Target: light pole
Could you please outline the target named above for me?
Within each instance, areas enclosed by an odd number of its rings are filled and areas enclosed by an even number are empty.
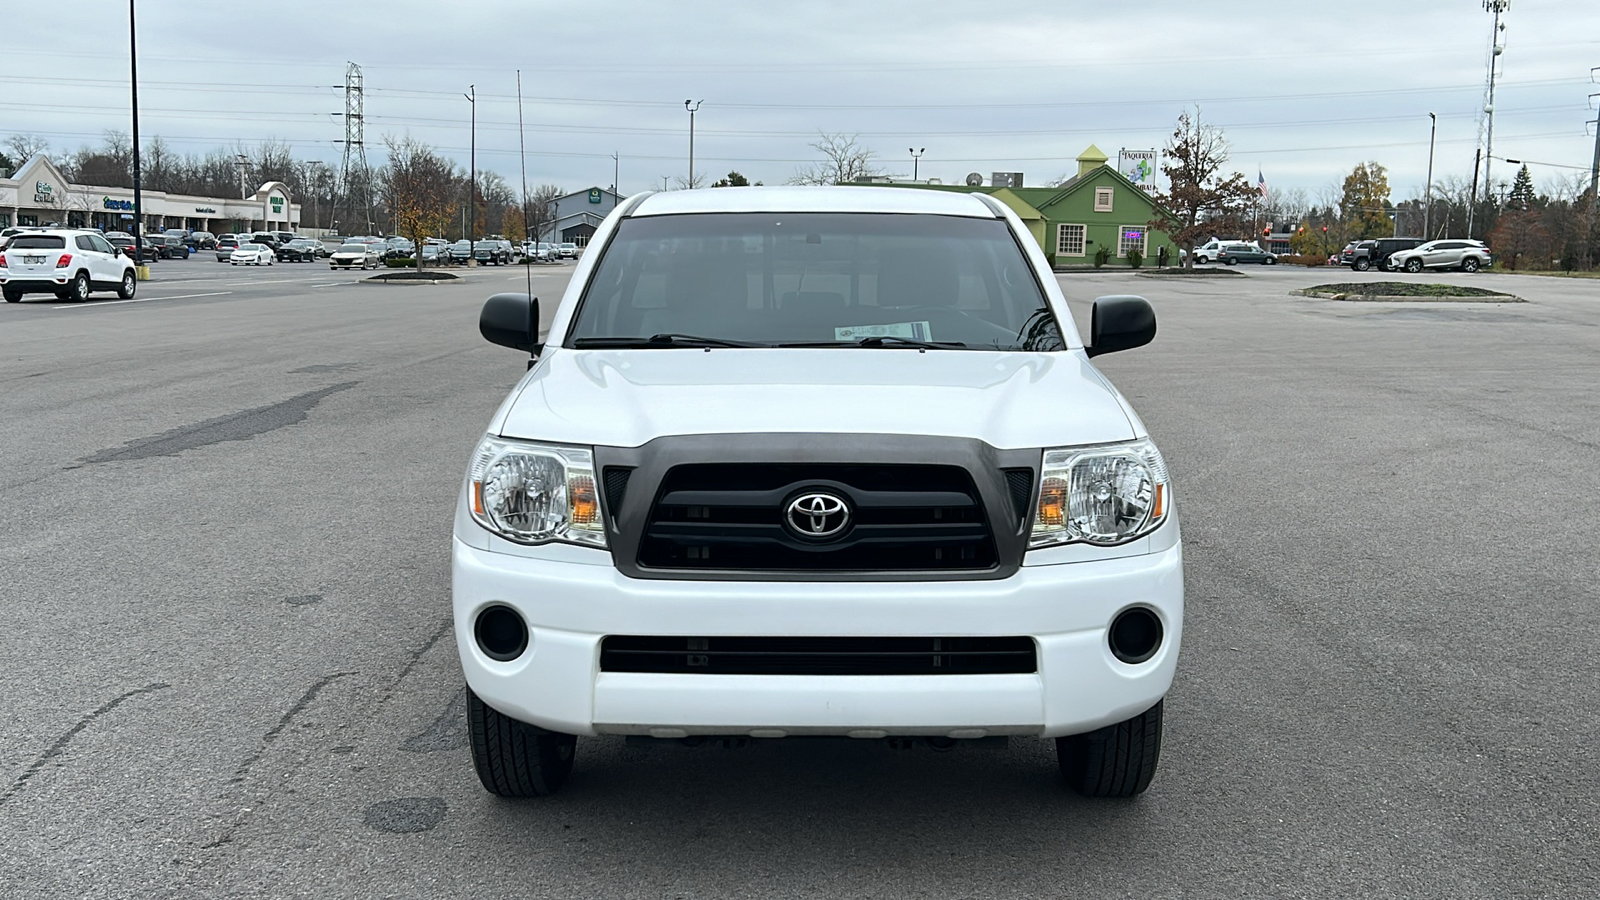
[[[695,188],[694,179],[694,147],[695,115],[704,100],[697,101],[685,100],[684,105],[690,116],[689,145],[689,166],[688,179],[685,187],[691,189]]]
[[[1596,192],[1600,187],[1600,114],[1597,114],[1596,125],[1596,136],[1593,160],[1591,167],[1591,180],[1590,193],[1600,199],[1600,192]],[[1600,67],[1591,69],[1591,81],[1597,81],[1596,75],[1600,73]],[[1594,101],[1600,94],[1591,94],[1589,99]]]
[[[468,207],[469,211],[467,239],[469,243],[469,255],[467,266],[475,265],[476,195],[475,143],[475,85],[469,85],[469,92],[463,96],[469,101],[471,109],[471,132],[469,148],[469,186]]]
[[[143,226],[142,215],[141,171],[137,85],[136,38],[134,0],[129,0],[130,42],[130,79],[131,91],[133,167],[132,172],[134,199],[134,254],[140,280],[148,280],[148,270],[145,265],[142,237]]]
[[[1427,182],[1425,188],[1425,198],[1423,240],[1431,240],[1430,222],[1431,204],[1431,190],[1437,122],[1435,113],[1429,112],[1431,123],[1429,160]]]
[[[919,149],[907,149],[914,161],[914,165],[913,182],[919,181],[919,166],[920,158],[925,152],[925,148]]]
[[[614,162],[614,179],[612,187],[613,197],[613,208],[615,208],[620,190],[619,184],[620,176],[620,151],[616,151],[612,155]]]

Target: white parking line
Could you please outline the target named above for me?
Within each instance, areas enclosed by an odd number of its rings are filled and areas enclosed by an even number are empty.
[[[145,302],[156,300],[173,300],[228,295],[234,293],[230,291],[225,291],[163,297],[142,297],[125,300],[109,301],[93,301],[80,304],[57,306],[57,310],[76,310],[98,308],[110,305]]]
[[[313,287],[320,287],[337,286],[357,284],[361,282],[358,281],[340,281],[342,282],[320,283],[314,283],[308,286]]]
[[[301,282],[301,279],[283,279],[281,280],[273,280],[225,283],[225,286],[242,286],[272,284],[294,283]]]

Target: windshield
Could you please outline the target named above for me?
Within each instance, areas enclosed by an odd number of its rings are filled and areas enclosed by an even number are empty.
[[[967,349],[1052,351],[1066,348],[1059,327],[1022,252],[1004,221],[953,216],[815,213],[742,213],[640,217],[623,220],[604,252],[575,316],[568,346],[602,346],[607,338],[638,341],[671,334],[760,345],[824,344],[906,345],[913,341]]]
[[[65,240],[62,236],[33,235],[19,234],[11,238],[7,248],[15,250],[34,249],[65,249]]]

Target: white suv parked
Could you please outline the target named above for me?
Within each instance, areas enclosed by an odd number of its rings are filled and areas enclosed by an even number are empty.
[[[1173,490],[1164,461],[1135,413],[1090,359],[1150,342],[1156,319],[1145,299],[1122,295],[1095,300],[1088,344],[1082,342],[1046,259],[1015,213],[987,196],[862,187],[758,188],[643,194],[625,201],[597,230],[541,342],[539,301],[521,293],[490,297],[479,320],[486,339],[531,354],[530,368],[492,418],[463,478],[452,543],[454,633],[468,686],[470,748],[481,784],[504,797],[551,794],[569,775],[578,735],[624,735],[639,739],[765,739],[809,735],[935,743],[1018,736],[1052,739],[1070,787],[1089,796],[1133,796],[1148,787],[1159,757],[1164,696],[1172,683],[1183,625],[1182,551]]]
[[[1409,273],[1420,273],[1424,268],[1457,269],[1470,273],[1492,265],[1492,257],[1486,245],[1476,240],[1458,239],[1430,241],[1411,249],[1396,251],[1388,257],[1386,263],[1391,270],[1403,270]]]
[[[44,229],[15,234],[0,253],[0,290],[7,302],[19,302],[28,293],[49,293],[63,300],[86,301],[92,291],[115,291],[121,299],[133,299],[137,286],[136,267],[130,259],[122,255],[99,232],[64,229]]]

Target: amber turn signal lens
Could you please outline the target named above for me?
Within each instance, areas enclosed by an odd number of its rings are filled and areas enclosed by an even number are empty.
[[[1058,526],[1064,524],[1067,499],[1068,484],[1065,479],[1047,477],[1042,480],[1038,511],[1038,524],[1048,526]]]
[[[1158,520],[1164,515],[1165,509],[1165,485],[1159,483],[1155,485],[1154,496],[1154,500],[1151,509],[1151,521]]]
[[[592,478],[585,476],[574,476],[568,484],[571,497],[571,516],[574,524],[594,524],[599,522],[600,518],[594,482]]]

